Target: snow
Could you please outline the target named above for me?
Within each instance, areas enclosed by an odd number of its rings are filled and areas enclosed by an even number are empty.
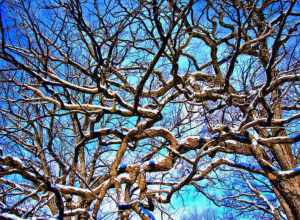
[[[0,213],[0,217],[11,220],[24,220],[24,219],[12,214],[6,213],[2,213],[1,215]]]
[[[119,175],[118,176],[116,179],[121,182],[122,180],[126,179],[130,179],[130,177],[128,173],[123,173]]]
[[[0,158],[3,160],[12,160],[18,163],[22,166],[25,167],[25,166],[22,160],[17,157],[11,156],[5,156]]]
[[[67,186],[59,184],[55,184],[55,187],[59,189],[59,190],[70,191],[75,192],[86,193],[90,194],[92,192],[88,189],[80,188],[79,187]]]
[[[155,127],[153,127],[149,130],[162,131],[162,130],[165,131],[166,133],[170,133],[171,132],[167,129],[163,127],[157,126]]]
[[[199,141],[199,136],[188,136],[183,139],[179,140],[179,145],[182,145],[187,143],[189,139],[198,139]]]
[[[3,208],[7,208],[6,204],[4,204],[1,200],[0,202],[0,208],[5,209]]]
[[[277,174],[281,176],[287,176],[292,175],[296,174],[294,175],[300,174],[300,166],[299,166],[295,168],[290,170],[284,171],[278,171]]]
[[[68,210],[64,212],[65,215],[69,215],[82,213],[85,213],[86,211],[86,209],[82,208],[76,208],[78,209]]]
[[[271,162],[269,162],[264,159],[261,160],[266,164],[268,164],[269,167],[273,172],[276,171],[278,172],[278,169],[274,166],[271,164],[269,163]]]
[[[137,110],[140,111],[151,114],[157,115],[159,112],[158,110],[154,110],[146,108],[140,107],[138,107]]]
[[[226,140],[225,143],[232,144],[237,144],[238,142],[234,140]]]
[[[11,158],[19,163],[23,166],[25,166],[23,163],[23,161],[17,157],[11,157]]]

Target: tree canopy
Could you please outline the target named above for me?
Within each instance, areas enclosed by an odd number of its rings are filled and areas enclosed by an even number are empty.
[[[263,219],[300,219],[300,104],[300,2],[295,0],[152,0],[49,0],[45,1],[15,0],[5,0],[0,2],[0,44],[0,214],[1,218],[55,217],[59,219],[67,219],[75,216],[85,219],[136,219],[151,220],[161,217],[172,219],[168,207],[175,195],[184,195],[184,187],[191,187],[218,206],[233,209],[241,215],[259,216]]]

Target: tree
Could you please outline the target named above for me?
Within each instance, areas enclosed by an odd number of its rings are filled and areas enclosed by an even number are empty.
[[[184,187],[190,185],[218,205],[237,209],[241,213],[258,213],[269,218],[300,219],[300,159],[299,98],[300,64],[299,29],[300,3],[294,0],[243,1],[239,0],[197,1],[193,0],[145,1],[60,0],[42,1],[9,0],[1,2],[1,37],[0,66],[1,70],[0,115],[1,155],[0,159],[1,207],[2,216],[57,216],[60,220],[67,216],[77,216],[94,219],[118,215],[120,219],[127,219],[136,214],[142,219],[154,219],[152,211],[170,202],[175,193],[180,193]]]

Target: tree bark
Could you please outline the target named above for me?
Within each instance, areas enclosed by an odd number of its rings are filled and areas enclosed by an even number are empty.
[[[282,180],[278,182],[276,187],[280,193],[280,195],[284,198],[284,202],[282,201],[280,200],[281,203],[282,207],[286,207],[286,205],[287,205],[290,211],[286,212],[287,218],[290,220],[296,220],[300,219],[300,177],[296,176],[291,178]],[[285,202],[287,204],[282,204]]]

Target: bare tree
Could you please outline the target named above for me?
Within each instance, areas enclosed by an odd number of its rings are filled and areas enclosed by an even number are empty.
[[[135,215],[143,219],[154,219],[153,210],[159,210],[167,215],[167,206],[175,193],[180,193],[183,187],[190,185],[218,205],[233,208],[243,213],[257,213],[276,219],[300,219],[300,150],[299,105],[300,59],[299,29],[300,5],[296,0],[243,1],[239,0],[197,1],[193,0],[145,1],[60,0],[42,1],[8,0],[1,2],[0,26],[1,36],[0,146],[1,218],[41,216],[56,216],[60,219],[69,216],[79,216],[86,219],[113,218],[128,219]],[[215,194],[220,191],[225,192],[220,196]]]

